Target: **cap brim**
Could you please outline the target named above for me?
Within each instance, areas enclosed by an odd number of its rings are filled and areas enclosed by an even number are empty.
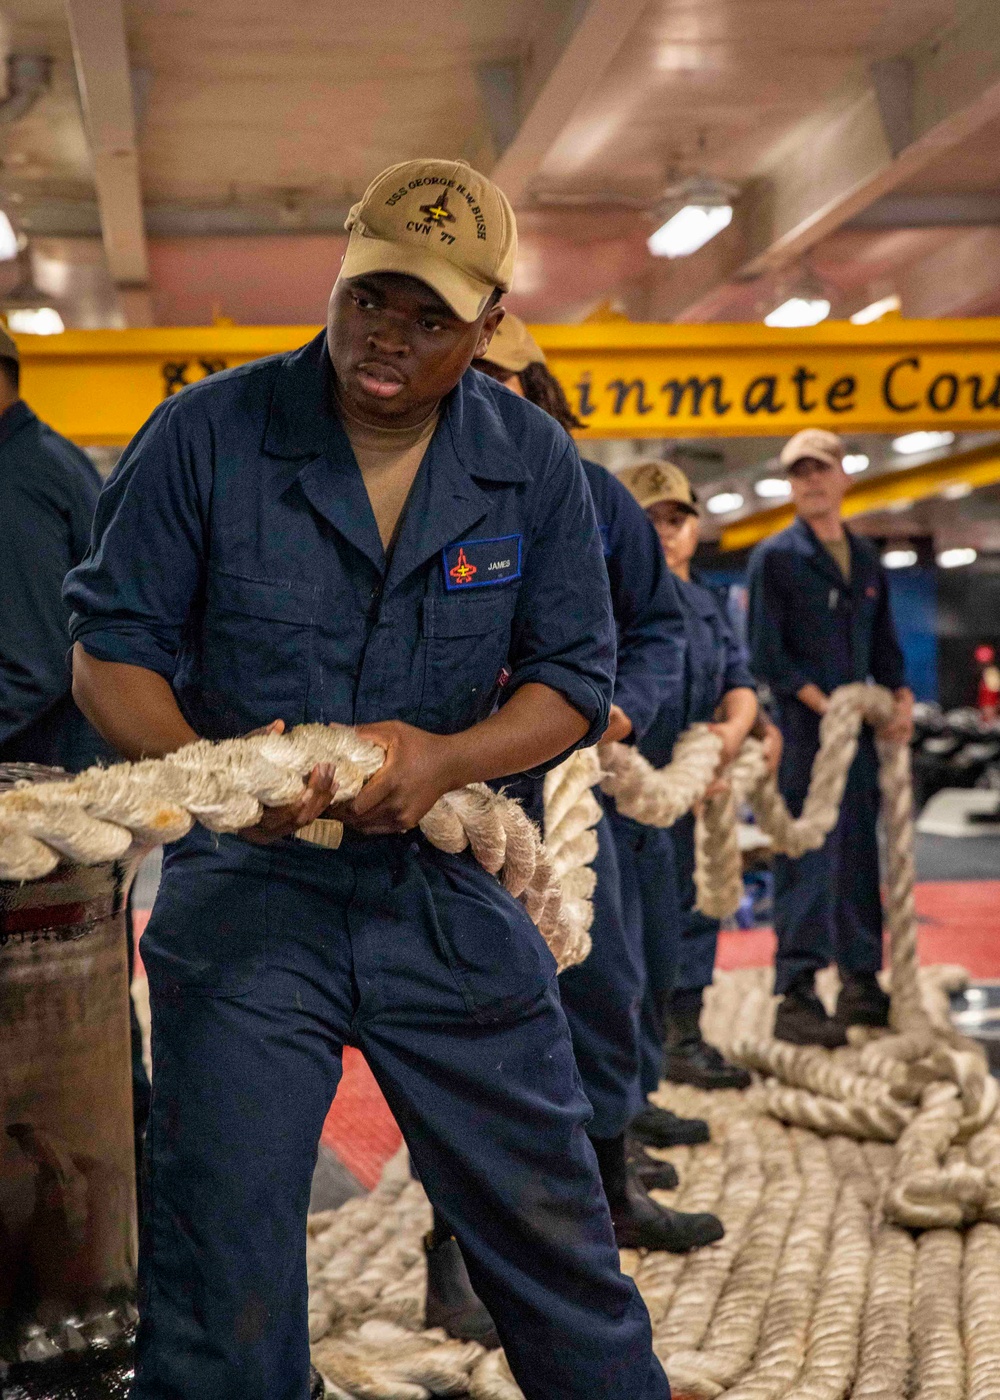
[[[698,517],[699,513],[697,505],[671,495],[661,494],[648,501],[644,504],[643,509],[648,509],[658,504],[665,503],[676,504],[687,512]]]
[[[832,468],[842,467],[842,460],[833,455],[820,450],[809,450],[801,453],[783,466],[783,470],[786,475],[790,473],[794,467],[803,460],[817,460],[825,463]]]
[[[508,373],[519,373],[525,369],[530,361],[525,359],[523,353],[508,351],[497,345],[495,339],[488,348],[486,353],[482,358],[487,362]]]
[[[462,321],[472,322],[478,319],[495,289],[494,285],[479,281],[435,253],[419,247],[391,242],[359,234],[351,234],[339,275],[345,279],[380,273],[393,273],[414,277],[431,287]]]

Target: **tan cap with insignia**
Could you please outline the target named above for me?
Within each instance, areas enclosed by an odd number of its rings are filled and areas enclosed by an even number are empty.
[[[786,443],[779,456],[779,464],[786,471],[799,461],[808,458],[816,459],[833,467],[841,467],[845,450],[843,440],[833,432],[816,428],[808,428],[799,432]]]
[[[495,289],[510,290],[517,250],[516,221],[510,204],[498,186],[464,162],[427,159],[403,162],[387,169],[370,184],[361,201],[352,208],[344,227],[351,233],[340,276],[347,279],[368,274],[392,272],[411,276],[428,284],[464,322],[478,319]]]
[[[689,480],[685,473],[672,462],[650,460],[628,466],[615,473],[617,478],[625,485],[644,509],[662,502],[675,502],[692,514],[698,515],[697,501]]]
[[[545,355],[523,322],[508,310],[492,338],[486,355],[481,358],[501,369],[515,373],[519,373],[532,363],[545,364]]]

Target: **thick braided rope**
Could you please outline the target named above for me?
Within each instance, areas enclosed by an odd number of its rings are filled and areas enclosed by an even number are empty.
[[[339,800],[352,799],[384,761],[384,751],[346,726],[309,724],[280,735],[271,733],[217,742],[197,741],[162,759],[90,769],[68,781],[20,785],[0,795],[0,879],[22,881],[45,877],[63,857],[87,866],[120,858],[129,851],[180,839],[196,821],[216,832],[235,833],[258,822],[264,807],[289,803],[302,795],[305,778],[317,763],[333,764]],[[454,854],[467,849],[523,904],[550,947],[560,969],[582,960],[588,952],[594,874],[586,868],[597,850],[593,828],[601,813],[592,789],[600,774],[595,753],[587,751],[573,755],[546,778],[546,794],[553,807],[548,846],[517,803],[479,783],[444,795],[419,823],[430,844]]]
[[[820,724],[820,741],[801,815],[792,817],[772,775],[766,773],[761,744],[749,739],[725,772],[727,790],[706,799],[704,795],[718,772],[722,740],[705,724],[692,725],[678,740],[669,764],[657,771],[634,748],[612,743],[601,754],[606,773],[602,786],[622,814],[647,825],[669,827],[688,811],[697,810],[696,877],[699,910],[713,917],[727,917],[735,910],[742,892],[741,863],[737,837],[737,809],[744,800],[752,804],[758,823],[777,851],[796,858],[821,846],[835,825],[862,724],[882,725],[890,716],[894,698],[882,687],[858,683],[838,687]],[[900,746],[883,746],[883,785],[888,782],[891,801],[897,805],[910,793],[901,768],[907,756]],[[902,904],[905,900],[905,868],[891,887]]]
[[[893,1145],[789,1128],[767,1114],[758,1084],[743,1094],[664,1085],[656,1097],[661,1106],[711,1120],[712,1142],[665,1153],[679,1170],[682,1187],[657,1199],[683,1210],[714,1209],[728,1231],[718,1244],[686,1256],[622,1251],[622,1268],[632,1275],[650,1312],[654,1343],[676,1396],[767,1400],[1000,1400],[1000,1226],[982,1221],[965,1230],[937,1226],[919,1235],[892,1223],[885,1214],[898,1159]],[[438,1331],[423,1331],[426,1266],[421,1241],[430,1212],[400,1158],[391,1164],[373,1195],[310,1219],[308,1258],[313,1356],[340,1400],[430,1400],[433,1394],[458,1393],[485,1400],[523,1400],[502,1353],[465,1350]],[[764,969],[720,974],[706,1004],[706,1031],[715,1040],[720,1026],[740,1021],[741,1037],[765,1039],[771,1004],[760,996]],[[969,1140],[969,1158],[980,1164],[1000,1154],[1000,1144],[987,1125]],[[868,1046],[831,1056],[838,1070],[854,1071]],[[926,994],[951,977],[922,977]]]
[[[723,1048],[734,1059],[765,1076],[763,1092],[767,1110],[783,1120],[819,1132],[898,1144],[895,1169],[885,1202],[888,1218],[911,1229],[956,1226],[982,1220],[1000,1224],[1000,1128],[993,1129],[999,1092],[979,1048],[955,1035],[948,1024],[946,1009],[929,1010],[921,993],[914,898],[912,790],[907,746],[878,741],[879,775],[886,840],[885,913],[891,948],[891,1023],[896,1034],[845,1054],[783,1044],[771,1038],[724,1033]],[[740,803],[749,802],[775,849],[795,858],[820,847],[836,823],[863,722],[878,729],[892,713],[892,695],[883,688],[858,683],[835,690],[820,725],[820,741],[801,815],[792,818],[772,776],[766,775],[761,745],[749,740],[726,772],[727,788],[718,795],[703,796],[717,769],[720,740],[705,726],[694,726],[679,740],[672,762],[657,772],[633,749],[609,745],[604,786],[624,814],[651,825],[669,826],[694,803],[697,809],[695,844],[698,907],[710,916],[725,917],[734,911],[743,889],[736,823]]]

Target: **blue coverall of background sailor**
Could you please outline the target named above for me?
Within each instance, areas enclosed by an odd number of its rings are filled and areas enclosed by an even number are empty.
[[[593,868],[597,876],[591,951],[584,963],[566,970],[558,981],[584,1089],[595,1115],[587,1131],[595,1138],[616,1138],[645,1104],[639,1083],[640,1018],[645,977],[642,920],[634,900],[623,910],[618,857],[608,813],[597,826],[599,845]],[[632,722],[635,739],[641,739],[666,700],[680,695],[683,657],[682,626],[675,582],[664,561],[658,538],[645,514],[626,487],[601,465],[582,461],[595,507],[610,585],[618,648],[614,700]],[[523,779],[507,791],[520,798],[536,820],[542,821],[541,780]],[[612,800],[606,800],[607,813],[615,812]]]
[[[719,923],[695,909],[694,862],[694,817],[689,813],[661,835],[662,845],[670,850],[661,862],[647,857],[643,848],[637,852],[636,868],[644,911],[647,981],[642,1016],[642,1080],[646,1093],[653,1091],[660,1079],[665,1029],[664,1011],[671,992],[702,990],[712,983]],[[701,583],[679,579],[675,579],[684,625],[685,651],[681,709],[667,703],[661,710],[639,748],[656,768],[668,763],[677,735],[694,723],[711,721],[723,694],[738,687],[755,688],[744,650],[736,638],[719,596]]]
[[[0,417],[0,499],[3,503],[5,525],[0,567],[0,762],[26,761],[62,767],[75,772],[113,754],[87,722],[72,700],[67,610],[60,596],[65,575],[86,553],[102,479],[85,452],[41,422],[24,401],[17,400]]]
[[[801,520],[755,547],[749,562],[751,664],[754,672],[774,693],[784,744],[778,784],[793,814],[801,811],[818,745],[819,717],[795,696],[810,681],[827,694],[841,684],[871,679],[894,690],[905,684],[903,658],[890,611],[887,579],[873,544],[849,532],[851,574],[849,583],[808,524]],[[882,924],[876,827],[879,803],[874,733],[865,727],[849,774],[839,821],[823,847],[795,861],[777,856],[775,863],[776,992],[784,994],[800,975],[814,972],[834,959],[845,972],[874,973],[882,965]]]
[[[337,852],[289,838],[265,849],[197,829],[166,852],[163,881],[142,946],[152,994],[154,1090],[146,1155],[148,1189],[140,1257],[140,1328],[135,1395],[141,1399],[304,1400],[307,1393],[305,1218],[319,1132],[340,1077],[343,1044],[362,1048],[401,1127],[428,1193],[456,1231],[476,1290],[490,1309],[525,1396],[660,1400],[669,1394],[639,1292],[621,1272],[550,954],[524,910],[470,855],[444,855],[419,836],[347,838]],[[93,553],[67,580],[74,635],[95,658],[141,665],[167,677],[191,726],[208,738],[239,734],[269,722],[402,720],[436,732],[456,732],[488,714],[504,667],[512,689],[530,680],[556,688],[591,722],[584,744],[603,732],[613,688],[614,640],[606,577],[590,497],[571,441],[544,413],[471,372],[446,399],[387,564],[361,474],[332,406],[329,360],[322,335],[301,350],[216,375],[161,405],[128,449],[99,502]],[[492,586],[453,586],[458,549]]]

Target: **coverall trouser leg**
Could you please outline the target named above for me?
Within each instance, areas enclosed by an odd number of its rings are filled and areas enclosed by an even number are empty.
[[[641,922],[645,971],[645,981],[640,1022],[640,1085],[643,1099],[658,1087],[661,1077],[664,1036],[663,1008],[676,980],[680,950],[680,921],[673,842],[669,830],[645,826],[614,812],[607,816],[614,835],[618,857],[624,917]]]
[[[309,1384],[304,1224],[319,1132],[340,1078],[342,1046],[360,1046],[390,1104],[432,1201],[455,1229],[474,1286],[494,1317],[515,1375],[528,1400],[666,1400],[670,1389],[652,1350],[648,1313],[632,1282],[621,1274],[610,1219],[585,1126],[589,1118],[548,951],[521,906],[468,857],[434,852],[420,837],[349,841],[336,853],[288,840],[265,851],[223,837],[214,852],[197,842],[169,861],[143,947],[151,987],[154,1076],[146,1155],[147,1195],[141,1256],[136,1400],[305,1400]]]
[[[843,972],[874,973],[882,966],[883,944],[877,829],[879,802],[877,755],[871,730],[864,727],[848,777],[838,822],[822,847],[795,860],[782,856],[775,857],[774,923],[778,941],[775,990],[782,995],[799,976],[813,973],[835,960]],[[794,816],[800,814],[817,746],[799,742],[791,742],[784,750],[778,784]]]
[[[689,812],[670,828],[674,848],[680,917],[680,932],[678,966],[673,991],[679,992],[700,991],[712,984],[720,923],[696,909],[695,864],[695,818]]]
[[[597,879],[593,902],[592,950],[583,963],[560,974],[559,988],[585,1093],[594,1113],[588,1131],[594,1138],[612,1138],[620,1135],[643,1105],[639,1087],[639,1036],[644,977],[641,920],[632,900],[630,909],[623,908],[617,851],[607,815],[597,825],[599,848],[593,866]]]

